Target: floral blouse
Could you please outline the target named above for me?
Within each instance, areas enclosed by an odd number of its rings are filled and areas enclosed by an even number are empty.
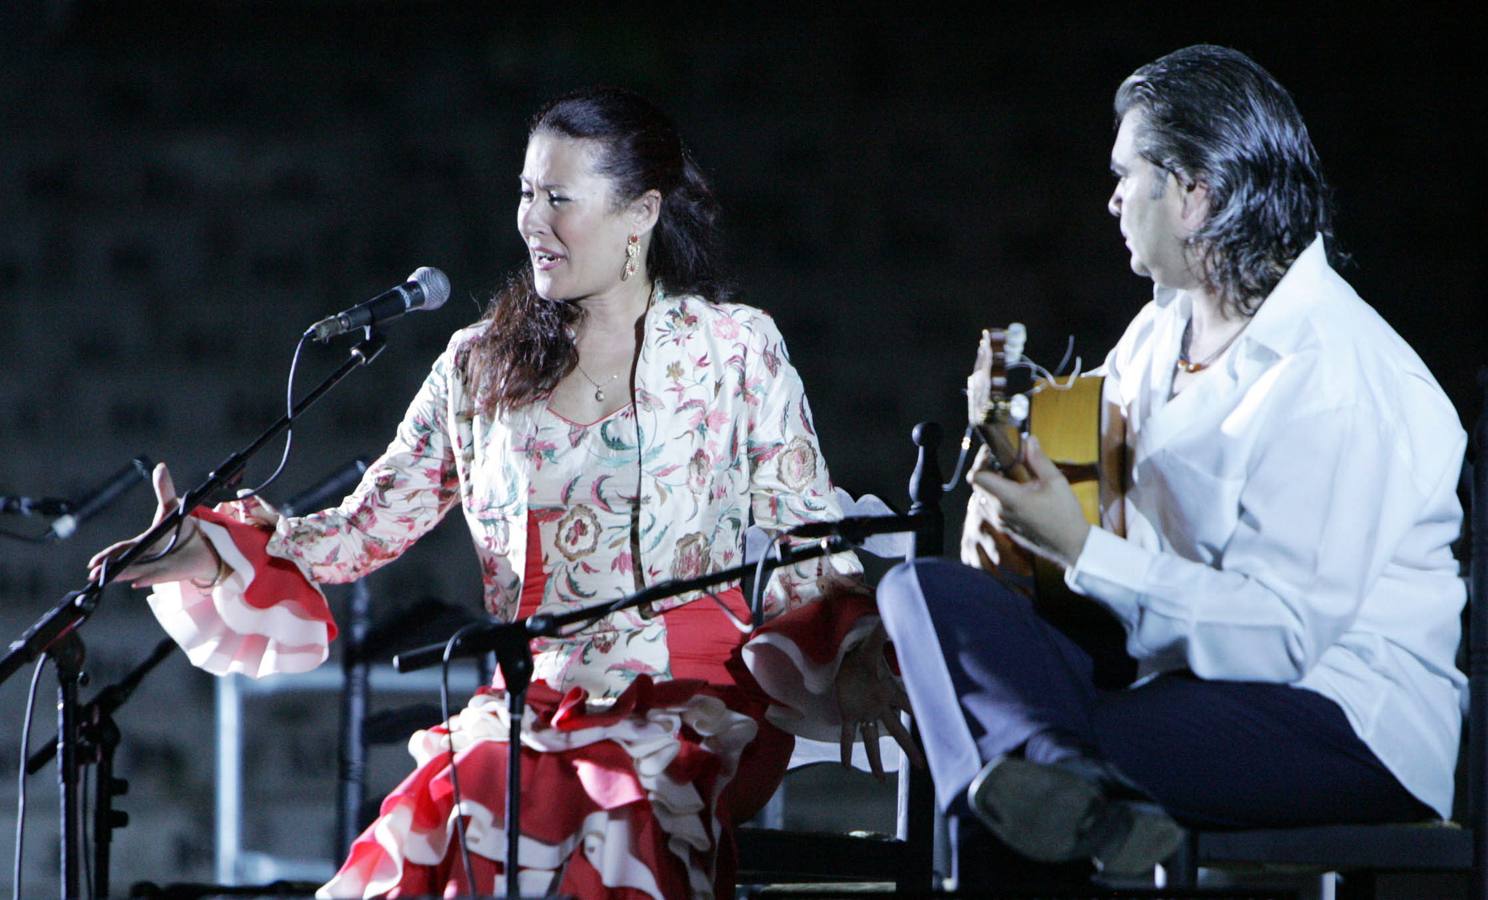
[[[539,402],[532,417],[534,429],[520,452],[529,460],[528,538],[538,537],[535,555],[530,552],[525,573],[530,579],[535,562],[541,564],[539,611],[556,612],[628,594],[636,589],[636,570],[632,563],[633,518],[635,514],[638,434],[633,407],[627,406],[587,426],[564,418]],[[534,639],[535,676],[561,691],[580,685],[592,696],[612,696],[642,674],[665,678],[669,672],[668,616],[644,616],[635,608],[620,611],[564,640]]]
[[[572,486],[561,514],[555,506],[531,507],[533,477],[583,434],[584,428],[558,429],[538,404],[492,418],[479,410],[464,379],[469,342],[483,325],[457,331],[418,392],[385,453],[369,467],[360,484],[338,507],[304,517],[280,519],[266,547],[269,556],[293,561],[315,582],[353,581],[395,558],[459,504],[472,535],[482,571],[485,607],[496,618],[511,620],[518,612],[531,518],[560,517],[552,533],[558,550],[577,564],[563,568],[569,587],[544,598],[548,609],[587,605],[666,580],[685,578],[742,563],[744,533],[751,520],[769,533],[840,516],[799,379],[771,317],[756,308],[667,294],[659,288],[648,312],[633,384],[634,406],[592,427],[608,452],[583,484]],[[857,582],[858,562],[850,553],[779,569],[765,592],[766,615],[772,617],[814,599],[833,583]],[[636,497],[634,537],[601,525],[600,516]],[[585,641],[534,647],[557,655],[542,664],[544,671],[570,670]],[[587,685],[596,696],[617,694],[630,679],[616,685]],[[695,595],[655,603],[658,613]],[[621,592],[613,573],[630,572]]]

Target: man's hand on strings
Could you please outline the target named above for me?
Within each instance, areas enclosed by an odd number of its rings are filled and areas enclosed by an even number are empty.
[[[199,532],[196,522],[188,517],[182,525],[173,549],[164,558],[151,562],[136,562],[115,576],[136,588],[187,579],[202,581],[213,579],[219,571],[220,561],[209,543]],[[164,462],[155,465],[151,481],[158,501],[152,527],[174,512],[179,504],[174,483]],[[101,574],[105,561],[115,558],[133,546],[143,537],[142,533],[133,538],[113,544],[93,556],[88,563],[90,580],[97,580]],[[170,544],[169,532],[142,559],[164,550]]]
[[[995,532],[1007,535],[1020,547],[1067,567],[1072,566],[1082,550],[1091,526],[1086,521],[1079,502],[1065,477],[1043,451],[1036,438],[1030,435],[1023,443],[1023,463],[1032,478],[1025,482],[1016,482],[995,471],[984,446],[968,479],[973,489],[973,497],[969,504],[962,546],[963,561],[978,567],[983,562],[995,563],[996,557],[984,560]],[[974,556],[967,560],[968,548]]]
[[[906,758],[919,768],[924,766],[923,756],[900,720],[900,713],[910,712],[908,696],[890,670],[884,655],[885,633],[880,626],[868,638],[845,654],[834,686],[841,722],[841,761],[844,766],[851,766],[852,745],[860,733],[872,774],[881,781],[885,778],[879,747],[880,727],[888,732],[900,746]]]
[[[965,565],[986,571],[1007,570],[1020,574],[1029,574],[1032,568],[1025,551],[1018,547],[1007,534],[1002,524],[1000,504],[995,496],[985,491],[976,490],[972,476],[979,470],[991,468],[989,447],[981,445],[966,479],[974,486],[967,505],[960,542],[960,559]]]

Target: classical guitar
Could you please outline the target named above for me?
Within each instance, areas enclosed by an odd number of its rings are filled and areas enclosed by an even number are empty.
[[[1026,329],[1016,322],[1007,327],[984,329],[967,387],[969,422],[987,446],[995,466],[1008,477],[1021,482],[1032,478],[1022,459],[1025,435],[1032,433],[1071,484],[1089,523],[1119,534],[1124,533],[1121,497],[1125,466],[1122,418],[1102,400],[1103,377],[1094,376],[1072,377],[1061,382],[1025,358]],[[1031,578],[1033,599],[1041,614],[1084,645],[1086,638],[1102,642],[1125,640],[1117,619],[1098,604],[1067,589],[1060,565],[1020,550],[1008,540],[999,540],[997,566],[1011,574]],[[1024,390],[1013,390],[1011,372],[1020,368],[1039,373]],[[1122,682],[1128,672],[1098,672],[1098,682]]]
[[[1102,402],[1103,377],[1083,376],[1058,383],[1050,377],[1035,377],[1024,392],[1010,389],[1010,370],[1021,366],[1042,372],[1025,358],[1026,329],[1015,322],[1006,328],[984,329],[967,389],[969,422],[987,444],[999,468],[1019,482],[1030,477],[1021,460],[1023,435],[1031,432],[1069,480],[1090,523],[1112,526],[1111,516],[1120,514],[1121,440],[1111,434],[1110,421]]]

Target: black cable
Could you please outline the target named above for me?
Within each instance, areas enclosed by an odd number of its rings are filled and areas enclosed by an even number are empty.
[[[462,862],[467,880],[467,890],[473,896],[478,896],[480,892],[476,885],[467,845],[465,824],[461,809],[462,798],[455,755],[454,738],[454,726],[451,720],[449,697],[449,672],[452,655],[460,640],[467,633],[480,627],[482,623],[473,623],[457,630],[446,643],[442,661],[441,694],[441,714],[446,726],[449,763],[453,794],[453,806]],[[509,722],[509,752],[520,753],[520,748],[512,745],[511,736],[515,729]]]
[[[47,535],[51,532],[43,532],[42,534],[34,536],[22,534],[8,529],[0,528],[0,537],[8,538],[28,543],[42,544],[47,542]]]
[[[18,504],[10,497],[0,498],[0,512],[9,513],[19,512],[23,516],[44,515],[49,516],[58,514],[52,506],[44,511],[36,506],[33,500],[30,506],[25,498],[18,498]],[[0,538],[8,538],[22,542],[39,544],[48,543],[51,534],[49,530],[36,535],[28,535],[5,528],[0,528]],[[64,508],[71,505],[64,502]]]
[[[38,685],[47,657],[43,655],[36,663],[29,690],[22,733],[20,762],[18,768],[18,791],[17,814],[12,893],[13,900],[19,900],[22,896],[22,867],[26,802],[27,762],[29,758],[29,739]]]
[[[169,540],[164,548],[156,553],[150,554],[135,561],[134,565],[141,565],[155,562],[165,558],[176,551],[180,542],[180,536],[187,517],[184,505],[186,501],[182,498],[177,501],[178,518]],[[109,560],[105,560],[100,573],[100,583],[106,583],[107,567]]]
[[[286,388],[286,420],[290,423],[286,429],[284,448],[278,465],[272,474],[260,484],[245,493],[240,493],[236,499],[244,499],[255,496],[267,488],[278,478],[285,468],[291,452],[293,436],[294,404],[294,383],[299,361],[304,347],[309,337],[310,332],[305,332],[299,339],[292,357]]]
[[[763,596],[768,577],[765,570],[767,562],[773,552],[778,563],[780,558],[779,549],[783,533],[777,533],[762,553],[756,565],[756,569],[751,588],[750,611],[752,627],[758,628],[763,622],[764,604]]]
[[[960,451],[950,479],[941,486],[942,493],[951,493],[959,487],[963,470],[971,447],[975,443],[974,438],[976,434],[975,426],[969,424],[963,435]]]
[[[185,507],[185,498],[178,500],[178,518],[169,540],[163,549],[135,561],[135,565],[142,565],[156,562],[168,556],[177,549],[182,531],[189,512]],[[286,466],[292,447],[293,428],[291,424],[286,430],[285,445],[278,465],[272,474],[263,482],[251,490],[237,495],[239,500],[258,495],[278,478]],[[307,335],[302,335],[296,346],[291,362],[286,393],[287,408],[286,417],[292,424],[293,418],[293,387],[299,360],[307,339]],[[107,581],[101,574],[100,581]]]

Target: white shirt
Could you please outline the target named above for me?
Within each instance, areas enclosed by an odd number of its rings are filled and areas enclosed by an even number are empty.
[[[1462,511],[1455,492],[1467,438],[1453,408],[1419,357],[1327,264],[1321,236],[1295,262],[1224,358],[1170,398],[1174,366],[1193,302],[1186,294],[1159,288],[1105,361],[1106,398],[1120,404],[1127,425],[1129,486],[1124,500],[1126,537],[1095,528],[1066,578],[1072,588],[1110,607],[1128,631],[1128,649],[1146,673],[1187,668],[1202,678],[1283,683],[1313,690],[1339,703],[1358,736],[1413,795],[1448,817],[1467,681],[1454,665],[1466,590],[1449,547],[1459,534]]]

